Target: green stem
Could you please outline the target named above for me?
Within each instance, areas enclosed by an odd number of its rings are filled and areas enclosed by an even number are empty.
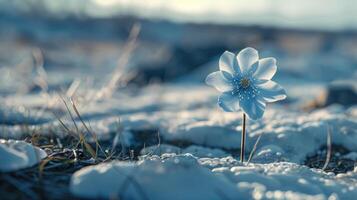
[[[243,113],[242,126],[241,142],[241,146],[240,159],[241,162],[244,162],[245,147],[245,143],[246,131],[245,132],[246,126],[246,117],[245,113]]]

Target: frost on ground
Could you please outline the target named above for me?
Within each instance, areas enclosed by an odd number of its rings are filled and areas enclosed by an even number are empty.
[[[30,167],[38,163],[47,156],[46,152],[43,150],[30,144],[23,141],[7,140],[0,139],[0,156],[1,160],[0,165],[0,172],[9,172],[19,170],[25,168]]]
[[[203,197],[210,199],[222,199],[221,193],[226,197],[231,199],[238,195],[233,185],[225,178],[215,176],[210,170],[199,165],[194,157],[186,155],[180,156],[170,156],[163,160],[156,156],[150,157],[137,163],[123,162],[116,162],[102,164],[92,167],[85,168],[75,173],[71,181],[71,191],[75,194],[84,197],[103,197],[107,198],[114,197],[120,197],[126,199],[199,199]]]
[[[266,164],[254,164],[242,165],[232,157],[218,158],[198,158],[188,154],[164,154],[160,157],[156,156],[143,157],[139,162],[121,162],[117,161],[84,168],[78,171],[72,176],[70,188],[73,194],[83,197],[96,198],[106,198],[121,197],[125,199],[178,199],[199,199],[203,197],[207,199],[234,199],[238,197],[242,199],[325,199],[330,198],[353,199],[357,192],[356,170],[345,174],[336,175],[288,162],[281,162]]]
[[[184,149],[179,153],[205,154],[201,147],[212,148],[223,151],[217,153],[221,156],[227,152],[231,154],[237,151],[240,145],[241,113],[223,113],[216,105],[216,93],[205,86],[190,86],[190,91],[184,92],[186,85],[176,84],[159,87],[150,87],[142,89],[136,94],[122,94],[110,99],[92,103],[79,107],[82,117],[101,141],[111,141],[118,130],[118,124],[125,129],[116,139],[120,140],[119,145],[125,145],[127,149],[136,148],[140,151],[143,147],[155,146],[160,143],[173,145]],[[263,163],[268,163],[276,161],[287,161],[302,164],[307,156],[314,153],[326,144],[328,131],[330,129],[332,144],[341,145],[353,152],[357,152],[357,124],[356,107],[345,108],[339,105],[332,105],[328,107],[314,110],[310,112],[301,111],[299,103],[285,103],[277,105],[268,105],[266,112],[262,120],[248,122],[248,130],[247,149],[252,149],[257,139],[261,134],[261,139],[258,145],[254,162]],[[65,136],[63,128],[57,119],[53,117],[52,121],[46,123],[29,125],[29,129],[51,130],[61,136]],[[2,137],[11,138],[21,137],[21,125],[2,125]],[[75,129],[69,116],[64,112],[62,119],[67,126]],[[80,119],[76,118],[79,127],[83,129]],[[168,91],[161,94],[154,93],[158,90]],[[34,105],[41,104],[41,100],[33,101]],[[41,131],[41,134],[48,134],[48,131]]]
[[[306,103],[314,99],[331,80],[348,78],[353,80],[356,76],[354,65],[355,55],[345,56],[331,52],[318,54],[312,50],[296,56],[292,52],[286,53],[268,45],[260,49],[266,49],[263,55],[279,57],[279,71],[276,78],[286,88],[288,99],[273,105],[268,104],[262,120],[248,121],[247,132],[246,159],[258,138],[257,149],[249,165],[242,165],[239,161],[241,123],[242,113],[225,113],[217,107],[217,91],[204,85],[203,81],[209,71],[217,69],[217,57],[182,77],[164,83],[135,87],[129,84],[126,88],[120,88],[109,98],[97,98],[99,90],[111,76],[113,69],[105,69],[106,63],[97,64],[84,56],[78,68],[58,68],[57,63],[52,70],[48,67],[48,91],[28,83],[33,81],[30,75],[21,76],[15,68],[0,68],[1,73],[0,98],[0,138],[4,139],[0,145],[0,158],[7,162],[0,162],[0,172],[11,172],[0,178],[10,185],[0,189],[12,191],[43,191],[45,197],[64,199],[79,197],[90,198],[159,199],[231,199],[321,199],[354,199],[357,173],[354,167],[357,160],[357,107],[334,104],[308,110],[303,109]],[[37,137],[39,143],[32,143],[47,150],[49,159],[43,166],[43,174],[39,175],[38,170],[21,172],[16,171],[34,165],[47,155],[43,151],[26,142]],[[320,170],[326,161],[328,130],[330,130],[332,149],[332,157],[326,168],[327,173]],[[87,149],[90,144],[97,151],[93,132],[103,147],[96,159]],[[78,52],[62,50],[50,53],[66,60]],[[81,119],[74,112],[68,96],[72,97],[80,113]],[[72,119],[58,93],[62,94],[72,113]],[[15,187],[9,180],[21,180],[21,189]],[[87,143],[80,144],[78,133],[83,133]],[[100,70],[83,68],[90,65],[104,66]],[[32,177],[44,182],[44,187],[40,187]],[[148,61],[141,56],[153,54],[146,53],[134,57]],[[16,75],[13,79],[6,78],[8,73]],[[39,152],[39,157],[35,157],[34,151]],[[31,193],[22,197],[27,200]],[[171,71],[175,66],[167,65]],[[90,128],[89,132],[81,120]],[[23,140],[15,143],[12,139]],[[92,52],[102,52],[102,48]],[[164,55],[156,55],[161,59]],[[146,49],[151,49],[155,44]]]
[[[216,105],[216,95],[215,91],[200,84],[176,83],[158,86],[154,85],[138,89],[134,92],[123,90],[110,98],[82,104],[79,98],[76,103],[83,120],[98,137],[104,148],[110,151],[114,148],[114,152],[130,155],[132,161],[115,161],[82,169],[73,175],[70,188],[73,195],[90,198],[119,196],[140,199],[166,199],[173,194],[187,195],[185,199],[195,199],[200,195],[207,195],[207,199],[234,199],[237,195],[248,199],[271,198],[325,199],[332,195],[345,199],[353,197],[355,184],[353,164],[345,170],[333,170],[333,163],[329,163],[330,171],[343,172],[339,175],[331,174],[309,168],[303,165],[313,166],[306,162],[309,157],[313,157],[320,151],[321,159],[326,160],[326,153],[321,150],[327,143],[327,133],[330,128],[332,144],[340,146],[347,150],[338,158],[348,159],[354,164],[357,159],[357,124],[356,105],[348,108],[339,105],[335,105],[306,112],[301,109],[301,101],[292,99],[297,98],[302,91],[298,89],[286,89],[290,92],[288,101],[273,105],[268,105],[263,120],[248,121],[247,155],[249,154],[259,136],[262,136],[249,166],[243,166],[237,161],[240,143],[241,121],[241,113],[223,113]],[[19,120],[14,125],[3,119],[1,138],[22,138],[36,134],[63,139],[67,136],[66,131],[52,113],[56,113],[68,128],[75,130],[76,128],[61,101],[49,108],[39,109],[47,100],[30,93],[27,99],[9,95],[4,101],[8,108],[26,104],[26,110],[2,109],[2,115],[9,119],[14,118]],[[94,139],[86,131],[78,117],[74,114],[74,119],[79,129],[83,130],[89,142]],[[142,160],[135,162],[137,155],[145,156]],[[71,150],[65,153],[56,151],[56,155],[69,153],[74,157]],[[164,153],[176,153],[176,157]],[[29,115],[33,120],[27,120]],[[315,167],[322,169],[321,165]]]

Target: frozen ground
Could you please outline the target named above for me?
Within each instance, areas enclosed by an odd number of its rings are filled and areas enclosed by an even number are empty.
[[[198,199],[204,197],[207,199],[286,199],[353,199],[357,193],[356,170],[348,173],[336,175],[288,162],[277,162],[266,164],[255,164],[243,165],[232,157],[216,158],[201,158],[195,157],[190,154],[164,154],[160,157],[155,156],[146,157],[137,162],[120,162],[116,161],[82,169],[73,174],[70,185],[72,193],[83,197],[94,198],[104,197],[109,198],[118,196],[125,199]]]
[[[334,104],[327,106],[311,106],[310,102],[320,95],[332,80],[350,80],[355,85],[356,75],[356,40],[354,35],[334,35],[315,33],[300,33],[282,32],[273,37],[270,33],[260,35],[261,30],[249,29],[242,32],[228,28],[227,35],[216,34],[219,27],[210,27],[204,38],[199,34],[204,27],[184,26],[183,31],[168,37],[161,30],[166,23],[150,24],[146,21],[143,25],[143,38],[127,66],[145,81],[138,86],[134,85],[138,80],[121,85],[111,96],[103,97],[101,92],[112,75],[116,75],[116,65],[125,45],[110,32],[101,40],[93,40],[100,36],[90,33],[84,37],[81,31],[56,33],[61,42],[51,42],[52,29],[45,26],[34,29],[21,25],[25,33],[19,36],[3,33],[0,48],[0,139],[0,157],[7,162],[0,162],[0,181],[5,184],[0,187],[0,192],[17,199],[121,198],[128,199],[347,199],[354,199],[356,194],[357,128],[357,105]],[[218,68],[217,57],[222,48],[237,48],[244,45],[241,41],[265,40],[264,38],[272,39],[255,45],[262,50],[262,55],[277,57],[279,70],[276,78],[286,89],[288,98],[282,102],[267,105],[263,120],[248,121],[247,132],[247,159],[258,138],[257,148],[249,164],[238,163],[242,113],[225,113],[216,106],[218,93],[203,83],[205,76]],[[163,83],[156,83],[162,69],[167,75]],[[181,30],[179,25],[169,25],[168,30]],[[182,35],[193,32],[190,38],[182,39]],[[79,114],[77,114],[69,99],[70,95]],[[128,69],[119,68],[127,76]],[[71,35],[78,35],[74,44]],[[27,41],[16,37],[32,38]],[[160,66],[165,68],[150,69],[154,66]],[[215,43],[222,43],[222,47],[217,47]],[[331,160],[325,157],[331,152]],[[326,160],[328,165],[322,170]],[[97,139],[102,148],[96,145]],[[40,45],[42,50],[33,46]]]
[[[195,199],[204,196],[210,199],[233,199],[238,196],[247,199],[324,199],[330,198],[352,199],[355,194],[356,180],[353,168],[357,158],[353,155],[357,153],[357,106],[346,108],[338,104],[308,112],[300,110],[301,101],[289,101],[267,106],[267,110],[262,121],[248,121],[247,158],[259,135],[262,136],[249,166],[237,162],[240,142],[241,120],[241,113],[224,113],[216,105],[216,91],[201,84],[174,83],[176,84],[155,85],[138,89],[135,93],[124,90],[113,98],[91,102],[85,105],[77,104],[82,117],[92,130],[109,150],[114,146],[116,151],[128,155],[130,161],[114,161],[81,169],[72,176],[70,190],[73,195],[88,198],[109,198],[117,196],[127,199]],[[19,139],[31,135],[31,131],[64,139],[67,133],[50,111],[53,110],[63,110],[63,104],[59,100],[52,108],[40,109],[46,100],[35,95],[29,95],[25,100],[22,96],[7,96],[8,109],[2,107],[2,111],[7,118],[24,119],[23,124],[2,125],[2,137]],[[320,153],[324,162],[326,156],[323,147],[327,145],[328,130],[330,130],[332,144],[344,147],[347,151],[334,154],[335,159],[348,159],[352,165],[340,174],[328,173],[307,167],[307,158]],[[55,111],[61,115],[62,122],[71,129],[75,130],[73,123],[66,112]],[[18,104],[26,105],[26,110],[9,109]],[[339,172],[335,163],[331,162],[328,171]],[[85,130],[78,117],[74,117],[80,129]],[[137,155],[145,156],[139,161],[135,161]],[[37,118],[30,114],[42,112]],[[31,125],[24,129],[25,122]],[[299,96],[291,92],[290,97]],[[163,153],[173,153],[178,155],[169,155]],[[88,134],[88,140],[94,139]],[[163,156],[162,160],[155,155]],[[321,164],[317,166],[321,169]]]

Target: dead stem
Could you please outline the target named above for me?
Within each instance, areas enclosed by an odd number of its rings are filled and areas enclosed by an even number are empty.
[[[247,163],[247,166],[249,164],[254,155],[258,145],[260,141],[261,137],[263,133],[261,134],[260,134],[256,141],[252,150],[249,156]]]
[[[327,133],[327,148],[326,159],[323,167],[322,170],[325,171],[330,161],[331,157],[332,150],[331,135],[331,128],[329,125]]]
[[[72,98],[70,98],[70,101],[72,105],[72,107],[76,114],[79,119],[88,133],[90,133],[94,140],[96,144],[96,148],[95,153],[97,156],[98,152],[98,148],[107,158],[108,156],[99,143],[98,139],[96,134],[90,130],[82,118]]]

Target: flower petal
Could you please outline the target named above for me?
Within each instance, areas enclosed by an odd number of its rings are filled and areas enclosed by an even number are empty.
[[[236,62],[235,56],[236,55],[231,52],[227,51],[225,51],[221,56],[219,60],[219,67],[221,71],[225,71],[231,74],[240,73],[240,72],[237,61]]]
[[[249,98],[251,99],[245,98],[241,99],[239,104],[245,114],[247,114],[250,119],[255,120],[256,120],[262,117],[264,113],[266,105],[262,98],[257,97],[255,98]]]
[[[269,80],[270,81],[265,81],[264,83],[256,85],[257,88],[261,97],[262,98],[267,102],[273,102],[285,99],[286,97],[286,93],[284,89],[278,84],[276,82]]]
[[[257,69],[253,75],[254,78],[259,79],[269,80],[273,77],[277,70],[276,61],[276,59],[271,57],[270,58],[266,58],[259,60],[259,64]]]
[[[247,72],[252,65],[259,60],[259,58],[258,51],[253,48],[249,47],[247,47],[239,52],[237,56],[238,63],[240,68],[240,70],[243,74]]]
[[[249,74],[251,76],[257,71],[259,64],[259,62],[254,62],[256,63],[252,64],[250,68],[249,68],[247,73],[245,74]]]
[[[230,93],[232,92],[224,92],[218,99],[218,104],[224,111],[229,112],[235,112],[239,110],[239,102],[237,98]]]
[[[205,80],[206,84],[215,87],[218,91],[223,92],[230,91],[234,88],[233,87],[231,83],[231,75],[226,72],[222,71],[216,71],[218,72],[214,72],[208,75]]]

